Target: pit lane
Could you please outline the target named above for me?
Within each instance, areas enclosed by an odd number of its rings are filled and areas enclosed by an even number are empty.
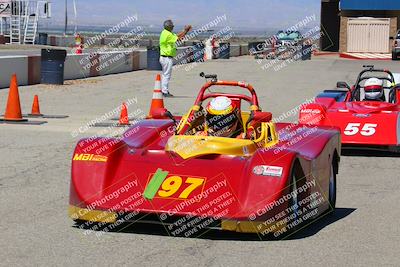
[[[288,240],[259,241],[258,237],[214,232],[198,238],[170,237],[152,226],[143,226],[105,233],[98,236],[74,227],[67,215],[71,159],[75,143],[82,137],[96,134],[96,130],[90,130],[73,138],[74,131],[88,122],[116,108],[126,99],[137,97],[138,103],[131,110],[140,109],[147,113],[154,83],[155,72],[145,71],[67,82],[64,87],[39,85],[20,87],[20,91],[23,113],[29,113],[33,94],[39,94],[42,111],[47,114],[65,114],[71,116],[64,120],[48,120],[49,124],[38,126],[0,125],[0,195],[1,237],[0,249],[1,265],[99,265],[168,266],[172,265],[187,266],[198,265],[202,266],[243,265],[252,266],[299,265],[318,266],[323,262],[326,266],[337,265],[379,265],[394,266],[399,264],[398,247],[400,240],[400,211],[398,207],[400,200],[400,159],[389,154],[360,154],[351,151],[342,157],[338,179],[337,211],[334,216],[327,216],[308,227]],[[251,57],[245,57],[208,62],[196,66],[188,71],[177,69],[173,74],[171,92],[178,97],[166,99],[166,105],[175,115],[187,112],[204,81],[197,75],[201,72],[216,73],[223,80],[245,80],[254,86],[259,96],[261,107],[278,117],[314,96],[320,91],[333,88],[337,81],[353,82],[364,64],[371,64],[400,73],[398,62],[384,61],[351,61],[328,56],[315,58],[311,61],[294,62],[276,73],[272,68],[265,70]],[[0,90],[0,108],[5,108],[8,90]],[[286,121],[296,121],[298,116],[290,116]]]

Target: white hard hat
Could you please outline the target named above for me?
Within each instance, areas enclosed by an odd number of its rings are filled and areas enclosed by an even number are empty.
[[[384,91],[383,90],[383,82],[381,79],[375,78],[371,78],[367,80],[364,85],[365,94],[365,98],[368,100],[376,100],[380,99],[383,95]]]

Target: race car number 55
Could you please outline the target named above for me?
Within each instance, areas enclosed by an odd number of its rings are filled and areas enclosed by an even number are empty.
[[[376,127],[379,125],[375,124],[372,124],[368,123],[363,125],[363,127],[361,123],[349,123],[345,129],[344,132],[345,135],[349,136],[353,136],[359,133],[364,136],[371,136],[375,134],[376,132]]]

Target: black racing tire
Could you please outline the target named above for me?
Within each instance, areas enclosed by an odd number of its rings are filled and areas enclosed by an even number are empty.
[[[300,206],[299,202],[309,193],[305,192],[297,194],[294,194],[298,188],[302,187],[306,183],[306,179],[301,166],[297,160],[293,167],[290,177],[290,189],[289,191],[291,195],[293,193],[292,197],[288,200],[288,208],[290,208],[290,212],[288,212],[287,216],[294,219],[289,220],[292,222],[290,229],[288,229],[288,234],[294,233],[301,227],[302,223],[297,224],[293,224],[293,222],[300,220],[301,216],[301,212],[299,213]]]
[[[331,165],[331,169],[330,172],[331,172],[329,180],[329,197],[328,195],[329,203],[329,207],[328,211],[329,213],[333,213],[334,212],[336,207],[337,189],[337,176],[336,178],[338,171],[338,164],[337,159],[334,158]]]

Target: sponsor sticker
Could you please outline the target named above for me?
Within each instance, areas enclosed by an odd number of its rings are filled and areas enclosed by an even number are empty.
[[[367,118],[371,116],[370,114],[353,114],[354,117],[361,118]]]
[[[254,174],[262,176],[266,176],[281,177],[283,173],[283,167],[276,166],[260,165],[255,167],[254,166],[253,172]]]
[[[107,162],[108,158],[107,156],[98,155],[92,154],[75,154],[73,158],[73,161],[82,161],[99,162]]]
[[[301,113],[311,114],[309,113],[314,114],[321,114],[321,111],[317,109],[303,109],[302,108]]]

